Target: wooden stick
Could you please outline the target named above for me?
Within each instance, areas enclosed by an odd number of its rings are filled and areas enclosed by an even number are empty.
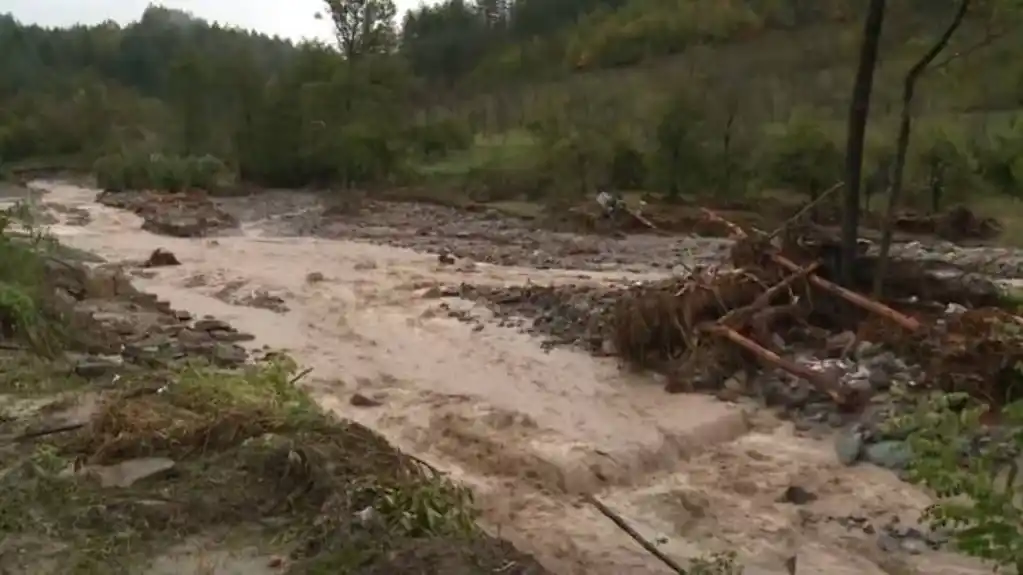
[[[768,239],[774,239],[786,229],[801,218],[808,212],[830,195],[844,186],[844,182],[838,182],[823,192],[815,199],[810,202],[791,217],[777,229],[768,235]]]
[[[921,326],[918,320],[905,315],[881,303],[868,298],[824,279],[814,274],[808,274],[807,279],[814,285],[830,293],[866,310],[891,320],[911,332],[919,330]],[[728,226],[731,231],[740,238],[749,237],[745,230],[703,207],[702,212],[710,219]],[[772,261],[794,273],[802,269],[799,265],[778,254],[771,254]]]
[[[753,354],[762,363],[768,366],[781,369],[791,374],[806,380],[819,390],[828,394],[838,405],[846,405],[849,401],[848,393],[844,393],[839,382],[809,368],[782,357],[730,328],[719,324],[706,324],[700,327],[705,332],[720,336],[725,338]]]
[[[627,534],[647,551],[658,559],[673,571],[679,575],[688,575],[688,572],[683,568],[674,560],[666,555],[655,546],[644,538],[634,529],[619,515],[593,496],[586,493],[583,497],[585,501],[592,505],[605,516],[613,522],[616,526]]]
[[[914,332],[921,328],[920,322],[914,318],[905,315],[883,304],[824,279],[812,274],[808,276],[808,281],[818,287],[868,311],[886,318],[898,324],[909,331]],[[778,254],[771,254],[771,260],[794,273],[802,268],[797,264]]]
[[[718,323],[726,325],[734,320],[739,319],[767,306],[773,298],[777,296],[780,292],[788,288],[794,282],[812,273],[820,267],[820,262],[815,262],[810,265],[795,272],[785,278],[780,282],[767,290],[760,295],[749,305],[732,310],[719,319]]]
[[[701,208],[701,212],[710,220],[726,226],[733,235],[739,238],[743,238],[748,237],[747,232],[737,225],[723,218],[717,214],[706,208]]]

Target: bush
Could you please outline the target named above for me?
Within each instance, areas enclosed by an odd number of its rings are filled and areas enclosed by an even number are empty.
[[[947,530],[959,551],[990,561],[996,567],[1009,567],[1023,574],[1023,503],[1019,496],[1019,456],[1023,446],[1023,401],[1010,404],[1004,411],[1000,435],[994,436],[981,424],[980,417],[988,409],[963,394],[935,394],[921,401],[916,412],[893,422],[896,429],[911,431],[909,438],[914,456],[910,471],[911,478],[932,490],[938,497],[938,502],[926,510],[925,517],[934,528]]]
[[[617,139],[612,146],[609,170],[609,178],[611,185],[617,189],[640,189],[645,185],[649,177],[647,164],[643,153],[637,145],[624,139]]]
[[[51,238],[35,231],[28,208],[23,203],[0,212],[0,258],[5,263],[0,270],[0,333],[4,339],[12,339],[25,343],[35,352],[44,356],[51,356],[60,348],[59,344],[64,337],[63,320],[56,312],[45,305],[50,294],[46,292],[45,270],[45,254],[53,245]],[[13,223],[21,223],[28,229],[22,233],[10,230]]]
[[[1006,129],[992,133],[987,133],[971,142],[971,151],[976,163],[977,172],[984,181],[998,191],[1019,198],[1023,192],[1023,118],[1016,118]]]
[[[927,197],[930,209],[936,212],[943,208],[950,201],[962,201],[982,183],[976,172],[974,159],[963,142],[943,129],[932,129],[921,133],[917,138],[919,144],[915,147],[916,155],[912,158],[913,170],[913,180],[918,182]]]
[[[807,194],[812,198],[841,178],[844,154],[830,135],[816,122],[804,116],[795,116],[785,125],[773,133],[769,133],[760,160],[760,177],[766,184]]]
[[[101,157],[93,165],[93,172],[98,186],[105,190],[112,191],[138,190],[147,189],[175,192],[190,189],[201,189],[209,191],[216,191],[232,184],[233,178],[230,170],[222,161],[210,155],[200,156],[186,156],[166,155],[158,153],[145,154],[141,153],[118,153]]]
[[[473,133],[466,124],[452,118],[441,120],[419,123],[410,128],[406,136],[415,154],[425,160],[437,160],[453,152],[468,149],[473,143]]]
[[[651,177],[655,184],[665,190],[670,198],[676,198],[684,192],[698,193],[713,182],[717,159],[711,149],[705,146],[703,137],[706,131],[705,116],[693,98],[686,92],[680,92],[666,102],[654,129],[653,148],[651,155]]]

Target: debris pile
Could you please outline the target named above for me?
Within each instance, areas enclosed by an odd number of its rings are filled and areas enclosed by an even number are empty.
[[[900,214],[894,223],[897,230],[910,234],[931,235],[950,241],[977,240],[987,240],[998,236],[1002,230],[1001,224],[994,218],[977,216],[971,209],[960,205],[938,214],[930,215],[924,215],[913,213]]]
[[[237,228],[239,224],[235,218],[221,208],[202,191],[196,190],[179,193],[160,193],[148,191],[136,192],[103,192],[97,198],[98,202],[108,206],[132,211],[144,219],[142,229],[158,234],[176,237],[203,237],[221,231]]]
[[[1023,358],[1023,319],[998,309],[999,292],[991,282],[973,274],[894,259],[883,302],[861,295],[871,287],[877,259],[864,249],[856,261],[857,274],[851,290],[829,280],[837,266],[838,245],[828,238],[801,236],[796,228],[788,230],[780,243],[760,232],[751,234],[708,211],[707,217],[731,228],[736,239],[730,269],[699,269],[684,279],[636,287],[623,293],[613,312],[610,337],[619,356],[630,366],[656,369],[668,375],[668,391],[719,390],[738,372],[761,368],[807,382],[818,395],[826,396],[839,407],[854,410],[864,406],[873,389],[853,383],[850,373],[791,355],[785,343],[796,343],[808,349],[823,349],[834,332],[858,332],[858,341],[879,342],[903,352],[926,368],[925,384],[967,393],[998,405],[1006,399],[1017,361]]]

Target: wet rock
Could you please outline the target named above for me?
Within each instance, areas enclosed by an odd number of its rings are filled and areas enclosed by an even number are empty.
[[[375,400],[359,393],[354,393],[350,399],[351,406],[367,408],[381,406],[382,402]]]
[[[908,443],[904,441],[899,441],[889,440],[876,443],[866,446],[863,452],[863,458],[868,461],[878,466],[893,470],[903,470],[907,468],[912,460],[912,451]]]
[[[790,503],[796,505],[804,505],[817,499],[816,495],[801,487],[796,485],[793,485],[788,487],[782,495],[779,501],[786,503]]]
[[[173,253],[162,248],[156,248],[142,266],[149,268],[158,267],[177,266],[182,264]]]
[[[883,551],[890,553],[899,551],[902,547],[901,541],[887,533],[883,533],[878,536],[877,543],[878,547]]]
[[[212,318],[205,318],[195,322],[192,327],[195,331],[203,331],[207,332],[216,331],[235,331],[233,327],[228,323],[224,321]]]
[[[208,333],[211,338],[217,341],[226,342],[238,342],[255,341],[255,335],[240,332],[233,330],[210,330]]]
[[[123,358],[118,356],[86,356],[76,360],[74,366],[74,372],[78,375],[90,379],[98,378],[113,374],[119,371],[123,366]]]
[[[840,432],[835,441],[835,450],[839,461],[845,465],[851,465],[858,461],[864,448],[864,438],[862,432],[857,429],[851,429]]]
[[[248,358],[248,352],[242,347],[232,344],[228,344],[220,342],[216,342],[212,347],[211,358],[216,364],[226,367],[237,367],[245,364]]]

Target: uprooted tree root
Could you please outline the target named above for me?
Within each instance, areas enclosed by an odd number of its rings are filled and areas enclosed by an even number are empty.
[[[51,551],[47,560],[62,573],[138,573],[140,564],[188,537],[251,529],[264,530],[287,560],[291,572],[374,573],[421,572],[424,561],[448,573],[472,573],[467,566],[492,560],[485,572],[505,566],[514,551],[476,531],[469,492],[440,478],[430,467],[395,450],[380,436],[359,424],[338,421],[321,412],[293,386],[293,365],[285,361],[242,374],[193,367],[175,376],[169,386],[117,392],[106,397],[89,422],[73,432],[46,436],[47,441],[4,452],[5,471],[0,476],[0,530],[28,541],[41,540]],[[162,459],[168,468],[127,485],[116,484],[124,465]],[[544,573],[525,559],[515,573]],[[0,555],[1,563],[40,555]]]
[[[933,315],[935,305],[944,314],[945,305],[951,302],[963,305],[996,305],[1000,296],[991,283],[967,274],[931,269],[913,262],[896,262],[884,301],[878,301],[830,282],[837,250],[833,243],[819,238],[782,238],[782,246],[773,246],[770,235],[750,233],[708,211],[708,216],[739,238],[732,250],[733,270],[697,270],[687,278],[635,286],[623,294],[613,312],[610,339],[626,365],[660,370],[668,376],[668,391],[714,390],[736,371],[762,367],[780,369],[809,382],[841,406],[854,407],[866,400],[840,384],[837,376],[816,372],[785,358],[773,341],[779,332],[789,341],[810,333],[842,331],[858,332],[867,339],[901,349],[910,348],[915,359],[929,368],[927,385],[953,391],[964,391],[997,406],[1018,394],[1011,387],[1020,379],[1016,366],[1023,356],[1023,318],[992,308],[969,311],[939,322]],[[872,258],[861,253],[856,288],[871,286]],[[895,305],[908,298],[914,300],[914,311]],[[931,296],[930,307],[920,305],[919,296]],[[863,326],[871,325],[876,333],[864,334]]]

